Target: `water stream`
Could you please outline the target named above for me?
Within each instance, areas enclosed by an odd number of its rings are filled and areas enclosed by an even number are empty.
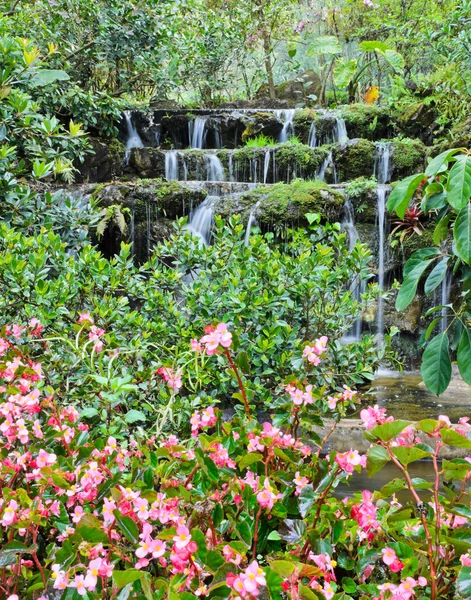
[[[277,117],[283,124],[283,128],[280,133],[278,141],[282,143],[286,142],[294,133],[294,126],[293,122],[295,114],[295,109],[284,109],[282,110],[275,110],[274,112]]]
[[[124,115],[126,123],[127,131],[126,150],[124,160],[126,165],[129,161],[130,154],[132,148],[140,148],[144,147],[144,145],[135,126],[134,125],[132,119],[132,115],[131,111],[124,111]]]
[[[308,146],[312,147],[312,148],[316,147],[316,141],[317,143],[316,134],[316,128],[315,121],[312,121],[309,133],[308,142]]]
[[[189,134],[190,144],[191,148],[196,149],[203,149],[207,133],[206,128],[206,124],[208,117],[202,116],[197,118],[193,121],[189,121],[188,125],[189,129]]]
[[[178,153],[174,150],[170,150],[165,153],[165,178],[168,180],[178,180],[179,176],[178,165]]]
[[[206,154],[207,167],[207,181],[225,181],[225,175],[223,166],[220,160],[216,154]]]
[[[216,196],[208,196],[196,209],[194,209],[191,213],[186,229],[199,238],[204,245],[209,245],[211,238],[211,233],[214,217],[214,205],[218,197]]]

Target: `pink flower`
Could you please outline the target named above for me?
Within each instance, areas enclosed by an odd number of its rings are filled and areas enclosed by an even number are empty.
[[[309,481],[307,477],[301,477],[299,472],[298,470],[295,474],[295,478],[293,479],[293,483],[295,483],[296,487],[295,495],[299,495],[304,487],[309,484]]]
[[[271,486],[268,478],[266,478],[264,484],[264,488],[258,492],[257,496],[257,500],[262,508],[266,508],[270,511],[273,507],[276,501],[283,496],[280,494],[275,494]]]
[[[78,321],[79,324],[84,323],[88,323],[92,324],[95,322],[94,321],[89,312],[81,312]]]
[[[16,515],[16,511],[18,507],[18,505],[16,501],[11,499],[8,505],[5,509],[1,522],[3,526],[7,526],[12,523],[14,522]]]
[[[467,554],[463,555],[461,555],[460,560],[462,565],[468,567],[470,567],[471,565],[471,557],[469,551]]]
[[[191,350],[195,352],[200,353],[202,350],[202,346],[199,341],[195,339],[191,339],[190,342],[191,346]]]
[[[384,563],[388,566],[392,565],[397,558],[397,556],[395,552],[392,548],[388,547],[385,547],[382,551],[382,558]]]
[[[183,526],[179,526],[176,530],[177,535],[172,538],[175,543],[175,547],[178,549],[183,549],[189,544],[191,540],[191,536],[189,531],[187,527]]]
[[[37,466],[40,468],[53,465],[56,461],[57,459],[56,455],[52,453],[50,454],[44,450],[40,449],[42,450],[39,450],[38,456],[36,460]]]
[[[335,460],[342,469],[348,473],[353,473],[356,466],[366,467],[366,455],[360,455],[357,450],[350,449],[352,450],[344,453],[340,453],[336,455]]]
[[[85,582],[84,576],[82,575],[76,575],[73,582],[72,583],[71,582],[69,587],[72,587],[76,589],[79,595],[84,596],[87,592],[87,588]]]
[[[182,387],[182,382],[180,373],[175,373],[171,368],[165,367],[161,367],[157,371],[163,378],[171,389],[176,392]]]
[[[200,342],[205,348],[206,354],[209,355],[215,354],[220,346],[227,348],[231,346],[232,342],[232,334],[229,332],[225,323],[220,323],[214,328],[211,326],[206,329],[206,335],[201,338]]]

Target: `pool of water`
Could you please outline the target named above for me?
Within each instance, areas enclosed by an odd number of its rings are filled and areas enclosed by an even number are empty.
[[[371,384],[370,390],[362,393],[362,403],[372,405],[377,404],[381,407],[387,408],[388,413],[396,417],[415,421],[425,418],[435,418],[442,414],[446,414],[453,422],[457,422],[460,417],[471,416],[471,387],[466,384],[459,378],[453,378],[449,388],[439,398],[427,390],[423,383],[419,372],[409,372],[379,371],[375,379]]]

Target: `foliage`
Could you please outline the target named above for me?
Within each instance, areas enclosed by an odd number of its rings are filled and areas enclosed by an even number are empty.
[[[255,137],[247,139],[245,146],[255,148],[265,147],[276,146],[277,144],[273,139],[263,134],[260,134]]]
[[[375,177],[368,178],[364,177],[360,177],[346,183],[345,189],[347,194],[350,199],[355,199],[362,198],[366,192],[376,190],[377,186],[377,182]]]
[[[396,213],[400,219],[405,219],[412,196],[419,193],[421,197],[420,209],[427,214],[436,215],[436,225],[433,237],[436,247],[423,248],[415,252],[406,263],[404,269],[404,280],[396,301],[396,310],[404,310],[415,297],[419,282],[427,272],[424,288],[426,294],[431,295],[446,279],[448,274],[455,274],[454,282],[460,290],[459,300],[445,306],[433,307],[427,315],[434,315],[441,310],[441,316],[435,317],[426,332],[425,340],[428,344],[423,357],[422,373],[426,386],[437,395],[445,391],[451,380],[450,338],[452,351],[457,351],[457,362],[463,379],[471,385],[470,307],[468,294],[471,284],[471,160],[468,152],[461,149],[446,150],[431,160],[424,173],[410,176],[397,184],[388,200],[388,208]],[[443,319],[450,317],[445,331],[430,339],[435,328]]]
[[[322,454],[328,440],[348,406],[356,404],[355,393],[346,386],[330,397],[310,382],[330,350],[325,336],[305,346],[299,368],[279,387],[271,402],[273,420],[258,424],[246,388],[248,365],[235,357],[248,350],[223,323],[210,327],[199,341],[194,340],[192,352],[218,362],[238,384],[236,416],[225,422],[211,405],[192,414],[192,437],[162,436],[160,423],[148,433],[134,427],[141,418],[139,411],[128,410],[126,430],[113,427],[90,428],[64,395],[59,391],[37,359],[39,347],[54,347],[58,342],[44,337],[43,325],[34,317],[27,326],[9,325],[2,329],[0,450],[2,454],[0,509],[4,540],[0,553],[1,593],[12,600],[58,590],[65,597],[97,599],[136,597],[187,599],[195,597],[254,598],[265,592],[271,599],[292,598],[358,599],[367,597],[409,599],[414,596],[436,600],[468,596],[469,558],[469,459],[446,460],[440,468],[436,459],[441,449],[451,446],[469,450],[467,418],[454,430],[446,416],[413,424],[387,417],[385,409],[369,408],[360,412],[371,447],[365,456],[355,450]],[[368,490],[342,501],[334,490],[364,468],[372,475],[391,461],[402,474],[373,495]],[[82,346],[84,361],[92,358],[103,338],[102,330],[93,325],[90,315],[83,313],[76,324],[70,324]],[[426,457],[433,458],[434,483],[410,477],[410,465]],[[169,368],[159,371],[173,398],[182,382]],[[323,415],[333,417],[334,425],[322,440],[312,429],[321,426]],[[115,382],[115,389],[137,386],[132,373]],[[94,379],[94,392],[102,395],[106,378],[97,372]],[[394,494],[408,488],[411,498],[402,506]],[[447,495],[441,493],[442,478],[447,480]],[[106,352],[106,362],[111,364],[116,353]],[[302,430],[309,434],[309,441],[299,436]],[[431,502],[423,503],[431,491]]]
[[[74,333],[52,352],[44,350],[43,363],[53,381],[80,407],[94,408],[98,426],[102,410],[118,407],[140,410],[151,423],[167,405],[168,397],[159,392],[158,369],[168,367],[184,371],[183,388],[170,415],[175,428],[183,425],[191,412],[209,393],[225,405],[233,392],[230,379],[223,371],[207,367],[219,384],[215,392],[199,360],[187,352],[191,340],[206,325],[210,313],[222,320],[230,321],[240,340],[252,339],[253,344],[249,357],[254,378],[249,391],[262,404],[297,364],[302,342],[324,332],[332,338],[331,351],[319,384],[335,390],[339,381],[354,384],[371,378],[379,360],[393,358],[388,349],[378,351],[371,336],[354,345],[345,346],[339,342],[364,307],[376,298],[378,290],[373,285],[360,304],[348,287],[357,276],[367,281],[369,252],[358,244],[350,255],[345,237],[334,228],[315,225],[310,237],[299,237],[280,248],[271,241],[271,236],[251,236],[250,248],[244,245],[245,232],[238,218],[229,223],[218,222],[211,247],[200,246],[199,239],[181,229],[168,243],[158,246],[148,263],[139,268],[134,265],[129,246],[123,246],[119,255],[108,261],[87,244],[72,256],[58,236],[45,229],[33,237],[3,226],[0,237],[0,282],[5,291],[0,300],[0,312],[4,324],[13,317],[28,320],[35,314],[41,320],[49,337],[57,337],[79,313],[88,312],[105,333],[103,341],[107,350],[118,353],[109,368],[103,363],[104,355],[98,352],[91,361],[86,360]],[[139,385],[115,393],[112,382],[132,367]],[[92,376],[95,362],[109,381],[107,395],[96,396]],[[66,383],[62,378],[65,364],[70,371]],[[115,411],[111,418],[120,422],[121,414]]]

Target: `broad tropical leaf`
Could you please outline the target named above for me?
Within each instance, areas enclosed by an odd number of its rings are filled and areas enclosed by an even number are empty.
[[[449,173],[447,183],[447,197],[449,204],[459,211],[467,204],[471,196],[471,156],[463,155],[458,157],[455,163]]]
[[[432,339],[428,345],[423,355],[421,369],[422,377],[427,388],[434,394],[439,395],[443,393],[447,388],[450,382],[452,373],[452,367],[449,352],[449,340],[446,333],[441,333]]]
[[[458,255],[466,264],[471,265],[471,203],[467,203],[460,211],[456,219],[454,227],[454,237],[456,244],[456,251]]]

